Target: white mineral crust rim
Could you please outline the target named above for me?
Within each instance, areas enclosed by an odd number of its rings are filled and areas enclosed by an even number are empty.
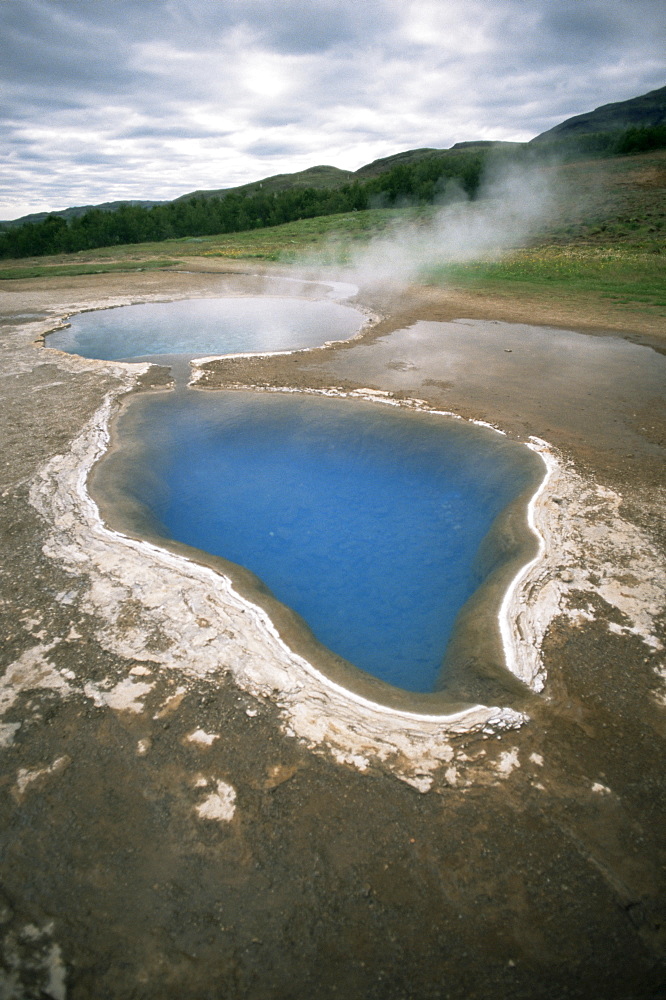
[[[525,583],[533,570],[543,561],[546,554],[546,541],[539,522],[539,502],[545,495],[558,465],[549,443],[532,436],[527,446],[539,454],[545,465],[545,473],[541,482],[529,501],[527,509],[527,523],[538,542],[538,550],[534,557],[520,568],[506,589],[498,614],[499,627],[507,666],[510,671],[533,689],[539,691],[543,689],[543,678],[540,671],[539,657],[534,655],[537,645],[533,642],[525,642],[518,625],[519,620],[525,611],[524,588],[520,585]]]

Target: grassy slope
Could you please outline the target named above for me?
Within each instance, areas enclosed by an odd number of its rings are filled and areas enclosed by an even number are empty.
[[[586,302],[588,307],[597,302],[607,313],[610,305],[620,312],[643,313],[652,317],[666,317],[666,150],[652,153],[576,162],[552,171],[558,188],[552,222],[522,246],[518,246],[498,260],[484,260],[432,269],[423,279],[429,283],[447,285],[488,294],[512,295],[516,298],[558,301],[565,297]]]
[[[626,101],[607,104],[586,113],[570,118],[538,136],[532,142],[541,142],[566,136],[617,130],[635,126],[649,126],[663,123],[665,119],[664,106],[666,86]]]
[[[469,288],[474,287],[488,291],[509,291],[518,296],[560,297],[564,295],[615,303],[620,308],[630,308],[666,317],[666,150],[653,153],[569,164],[561,170],[562,186],[558,199],[555,221],[526,245],[515,249],[498,261],[481,261],[439,269],[431,273],[430,280]]]
[[[572,163],[561,169],[560,195],[554,222],[525,245],[517,247],[498,261],[481,261],[432,270],[423,280],[491,293],[496,292],[543,300],[581,296],[588,302],[647,312],[653,316],[666,316],[666,150],[653,153]],[[342,263],[354,249],[403,218],[413,216],[410,210],[374,210],[304,220],[272,228],[232,234],[99,249],[83,253],[0,264],[0,279],[176,266],[179,258],[256,258],[294,263],[315,256],[323,263]]]
[[[296,262],[305,254],[331,247],[331,259],[344,259],[345,249],[358,242],[364,243],[405,215],[404,211],[378,209],[303,220],[269,228],[251,230],[247,232],[168,240],[159,242],[100,248],[77,253],[0,262],[0,278],[36,277],[58,273],[100,273],[105,270],[135,269],[147,266],[171,267],[178,263],[177,257],[194,257],[240,259],[255,258],[274,261]]]

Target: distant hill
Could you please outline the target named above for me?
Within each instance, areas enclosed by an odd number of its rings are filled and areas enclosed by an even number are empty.
[[[486,151],[491,148],[516,146],[520,144],[507,142],[480,140],[474,140],[465,142],[459,142],[447,149],[432,148],[428,147],[409,150],[373,161],[357,170],[353,175],[354,179],[363,180],[378,176],[400,165],[411,166],[425,159],[437,158],[448,159],[462,152]]]
[[[583,135],[618,131],[634,127],[642,128],[666,125],[666,86],[641,96],[624,101],[603,105],[592,111],[572,117],[535,137],[532,143],[577,137]]]
[[[470,140],[455,143],[450,150],[485,150],[503,148],[501,149],[515,148],[524,144],[517,142],[494,140]]]
[[[5,227],[17,226],[29,223],[38,223],[43,221],[50,215],[59,216],[66,220],[79,217],[93,209],[104,211],[114,211],[124,205],[139,206],[147,208],[166,203],[160,201],[138,200],[131,201],[118,201],[108,202],[96,205],[79,206],[53,212],[42,212],[29,214],[15,220],[0,222],[0,226]]]
[[[223,197],[232,192],[239,194],[253,195],[259,193],[270,194],[286,190],[312,188],[320,190],[336,188],[355,179],[353,173],[333,166],[320,165],[295,173],[274,175],[258,181],[232,188],[204,190],[199,190],[179,196],[175,201],[181,201],[196,197],[210,198],[215,197]]]
[[[252,195],[262,192],[268,194],[294,189],[333,189],[354,180],[355,173],[326,165],[320,165],[296,173],[275,175],[261,180],[236,187],[216,189],[191,191],[172,200],[176,202],[185,201],[194,197],[213,198],[220,198],[232,193]],[[69,208],[48,213],[44,212],[30,214],[15,220],[0,223],[3,228],[44,221],[49,215],[55,215],[67,220],[81,216],[93,209],[105,211],[114,211],[124,205],[137,206],[148,208],[158,205],[170,204],[170,201],[119,201]]]
[[[378,159],[358,169],[355,173],[356,178],[366,179],[378,176],[382,173],[396,166],[406,164],[412,164],[424,158],[439,154],[444,151],[436,148],[420,148],[405,151],[386,157]]]

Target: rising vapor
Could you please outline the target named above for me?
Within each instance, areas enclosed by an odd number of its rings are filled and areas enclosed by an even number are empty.
[[[558,201],[557,171],[551,168],[495,163],[488,171],[477,198],[469,200],[460,189],[449,190],[447,201],[434,211],[413,219],[396,222],[388,231],[372,239],[368,245],[351,253],[350,268],[358,285],[382,285],[401,286],[422,278],[443,266],[477,260],[497,259],[512,248],[523,245],[554,217]]]

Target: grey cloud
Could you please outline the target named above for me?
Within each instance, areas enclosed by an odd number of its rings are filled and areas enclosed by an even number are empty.
[[[252,117],[252,122],[255,127],[266,129],[279,128],[289,125],[296,125],[313,126],[313,112],[308,104],[297,105],[290,101],[288,106],[255,113]],[[316,104],[316,96],[313,103]]]
[[[47,151],[41,151],[32,143],[19,150],[14,149],[0,154],[3,159],[18,164],[27,164],[31,162],[49,163],[52,159],[52,154]]]
[[[115,33],[96,28],[90,24],[67,16],[68,4],[60,6],[41,2],[27,3],[21,0],[0,4],[0,27],[3,39],[2,74],[17,83],[44,84],[56,91],[63,86],[77,89],[82,86],[98,89],[124,85],[123,67],[128,47],[120,41]]]
[[[93,3],[86,8],[85,20],[108,29],[127,31],[146,40],[177,39],[184,45],[195,48],[207,45],[233,28],[242,24],[258,35],[270,49],[283,53],[321,52],[342,44],[353,44],[356,40],[383,33],[397,21],[397,7],[382,0],[306,0],[236,0],[220,3],[203,0],[133,0],[121,3]],[[65,6],[75,17],[81,9],[77,0],[59,0],[59,6]]]
[[[162,139],[166,140],[173,139],[221,139],[230,137],[233,133],[226,131],[191,126],[172,124],[158,125],[141,125],[115,133],[115,138],[124,139]]]
[[[657,0],[623,0],[610,4],[605,0],[566,0],[557,4],[544,4],[539,25],[553,40],[560,40],[562,51],[566,48],[576,51],[593,48],[616,47],[627,48],[635,37],[641,38],[659,28],[659,23],[663,24],[663,5]]]
[[[298,53],[324,52],[336,46],[353,44],[359,40],[365,44],[385,34],[390,27],[396,23],[396,8],[379,0],[367,0],[363,3],[334,0],[323,0],[317,3],[304,3],[300,0],[290,0],[277,4],[272,0],[261,0],[257,2],[240,4],[249,23],[259,27],[263,37],[270,41],[279,51]]]
[[[171,191],[232,185],[308,166],[321,160],[349,167],[414,146],[444,146],[500,128],[504,137],[529,137],[572,115],[664,84],[663,0],[437,0],[415,12],[427,20],[419,36],[409,32],[410,0],[151,0],[0,0],[0,63],[9,146],[23,170],[15,175],[20,197],[40,207],[70,189],[80,203],[109,200],[111,188],[122,182],[125,197],[168,197]],[[266,51],[286,82],[282,101],[269,92],[254,94],[243,75],[242,52],[229,48],[233,31],[237,40],[247,36],[255,61]],[[479,45],[455,45],[457,29],[481,40]],[[451,14],[451,38],[437,22],[441,13]],[[40,178],[31,167],[48,148]],[[85,148],[87,132],[103,155]],[[427,16],[432,16],[432,37],[428,36]]]
[[[112,166],[114,170],[125,171],[133,169],[137,165],[129,162],[118,154],[108,154],[94,150],[71,153],[69,157],[69,162],[76,165],[91,166],[102,166],[107,167]]]
[[[575,51],[585,48],[616,42],[622,38],[621,22],[614,16],[613,9],[606,4],[600,7],[593,4],[583,5],[579,3],[574,6],[570,4],[563,4],[546,8],[543,13],[541,24],[551,37],[556,37],[562,44],[561,48],[572,46]]]
[[[258,156],[275,156],[290,155],[296,152],[300,153],[304,150],[302,144],[273,142],[275,143],[259,141],[248,145],[244,147],[244,152]]]
[[[585,85],[583,69],[623,59],[630,64],[634,52],[642,53],[651,48],[658,54],[661,34],[662,55],[664,36],[664,9],[659,0],[619,0],[611,4],[604,0],[561,0],[557,3],[540,3],[533,6],[538,16],[530,37],[523,39],[524,52],[522,64],[539,71],[549,67],[556,67],[562,72],[565,67],[575,66],[579,84]],[[514,39],[519,48],[521,44],[519,31]]]

